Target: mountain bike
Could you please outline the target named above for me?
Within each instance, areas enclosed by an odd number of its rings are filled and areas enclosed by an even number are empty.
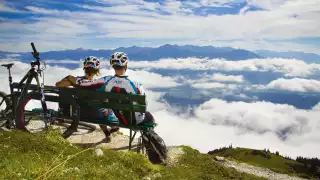
[[[31,45],[33,50],[32,55],[37,60],[30,63],[31,67],[27,74],[23,77],[19,83],[14,83],[12,80],[11,69],[14,64],[13,63],[5,64],[0,65],[6,67],[8,71],[9,75],[9,81],[10,93],[8,96],[5,92],[0,92],[0,126],[4,126],[9,129],[17,128],[25,131],[32,132],[36,132],[40,131],[47,130],[51,125],[59,123],[61,125],[70,124],[73,120],[64,119],[61,115],[60,110],[56,111],[52,109],[48,109],[46,100],[54,102],[59,102],[59,88],[52,86],[44,86],[44,74],[43,70],[47,67],[46,66],[45,62],[40,59],[40,55],[37,51],[33,42]],[[83,122],[79,122],[79,128],[86,129],[93,131],[96,129],[96,126]],[[31,107],[34,107],[33,100],[40,100],[40,104],[41,108],[29,108],[29,111],[27,105],[31,102]],[[45,68],[41,69],[40,61],[44,63],[44,67]],[[36,84],[31,84],[34,78],[36,80]],[[43,77],[41,85],[40,83],[39,77]],[[36,121],[31,121],[33,119]]]

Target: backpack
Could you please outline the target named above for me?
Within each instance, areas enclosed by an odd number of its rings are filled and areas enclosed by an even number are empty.
[[[168,151],[167,147],[163,140],[157,133],[152,130],[147,130],[149,131],[144,131],[142,134],[142,142],[144,146],[146,149],[147,154],[150,161],[155,164],[166,164],[166,162]]]

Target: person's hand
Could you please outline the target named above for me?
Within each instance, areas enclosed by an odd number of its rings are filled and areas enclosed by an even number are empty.
[[[72,86],[76,85],[76,77],[70,75],[65,78],[70,82]]]
[[[76,85],[76,78],[74,76],[70,76],[70,75],[64,78],[60,81],[56,83],[56,86],[61,87],[68,87]]]

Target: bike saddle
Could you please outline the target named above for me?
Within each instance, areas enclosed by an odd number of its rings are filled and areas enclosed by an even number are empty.
[[[10,63],[8,64],[2,64],[1,66],[8,68],[11,68],[14,64],[15,63]]]

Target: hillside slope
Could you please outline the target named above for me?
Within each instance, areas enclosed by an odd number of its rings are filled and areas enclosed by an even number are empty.
[[[102,148],[103,155],[97,156],[95,152],[96,148],[83,148],[72,144],[66,140],[60,137],[57,131],[52,130],[47,133],[31,134],[18,131],[0,131],[0,159],[0,179],[131,179],[190,179],[264,179],[249,174],[237,172],[235,169],[225,167],[215,162],[210,155],[202,154],[195,150],[186,146],[181,147],[183,153],[178,157],[176,166],[168,166],[154,165],[149,162],[145,156],[134,152],[109,150]]]

